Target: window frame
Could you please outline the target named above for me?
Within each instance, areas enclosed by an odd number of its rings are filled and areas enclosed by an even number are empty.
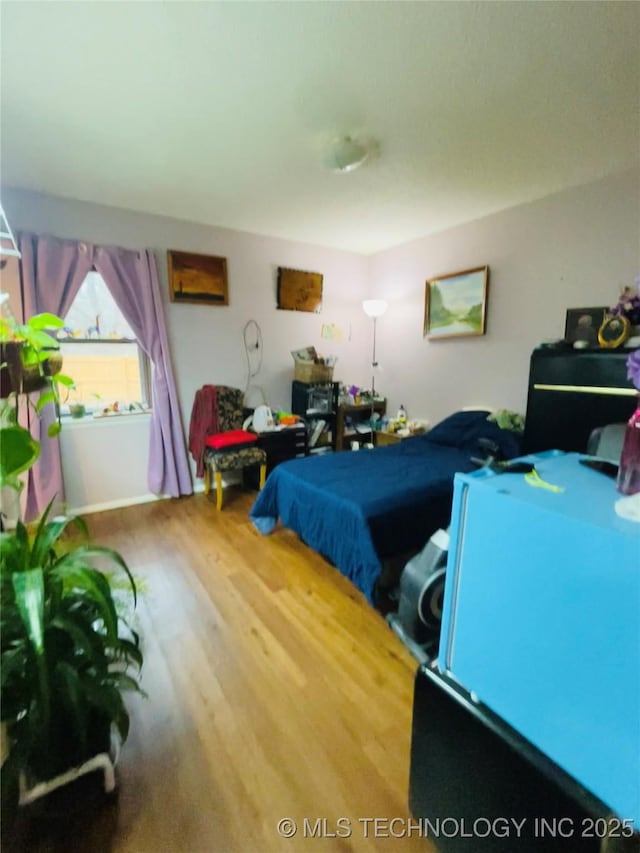
[[[97,418],[111,416],[125,416],[137,414],[144,412],[151,413],[153,406],[152,384],[151,380],[152,372],[150,359],[136,338],[66,338],[58,338],[64,362],[64,353],[61,347],[72,346],[101,345],[105,344],[114,345],[132,344],[136,345],[142,399],[140,401],[143,408],[132,411],[113,412],[106,414],[100,413],[100,409],[105,407],[99,405],[99,400],[96,405],[85,405],[86,411],[85,417]],[[62,418],[73,420],[69,410],[70,403],[68,399],[60,401],[60,414]]]

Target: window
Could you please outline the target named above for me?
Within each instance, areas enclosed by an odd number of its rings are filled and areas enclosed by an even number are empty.
[[[63,401],[62,412],[69,413],[70,404],[83,404],[87,412],[106,413],[141,412],[150,406],[150,367],[148,359],[137,343],[135,336],[116,304],[100,274],[92,270],[84,280],[64,321],[65,325],[58,335],[64,362],[63,371],[73,379],[76,386]]]

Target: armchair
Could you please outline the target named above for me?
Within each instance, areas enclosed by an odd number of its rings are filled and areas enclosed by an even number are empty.
[[[246,467],[260,465],[259,488],[263,488],[266,478],[266,452],[255,445],[248,435],[242,433],[244,393],[239,389],[226,386],[215,386],[215,392],[209,397],[215,409],[211,422],[215,427],[208,430],[204,443],[204,485],[205,495],[210,493],[212,479],[216,488],[216,508],[221,511],[223,499],[222,478],[223,472],[241,470]],[[225,444],[224,448],[214,445]],[[229,435],[237,431],[241,434]]]

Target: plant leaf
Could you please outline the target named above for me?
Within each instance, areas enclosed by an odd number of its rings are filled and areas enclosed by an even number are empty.
[[[53,565],[50,571],[53,575],[62,579],[65,585],[64,597],[71,594],[69,590],[73,590],[73,595],[84,594],[96,607],[100,617],[104,622],[108,636],[112,639],[117,637],[117,616],[110,588],[103,574],[95,569],[88,567],[79,553],[85,550],[81,548],[64,556]]]
[[[57,395],[53,391],[49,391],[41,394],[39,398],[35,404],[36,412],[39,414],[44,407],[48,404],[57,402]]]
[[[42,656],[44,652],[44,581],[42,569],[37,568],[26,571],[16,572],[12,575],[12,580],[18,609],[32,645],[37,655]]]
[[[29,319],[28,324],[32,329],[40,330],[47,329],[56,329],[63,328],[65,322],[59,317],[50,313],[44,312],[33,316]]]
[[[89,677],[84,677],[82,682],[88,701],[97,709],[105,712],[116,725],[124,742],[128,736],[129,726],[129,716],[124,705],[121,693],[112,685],[101,683]]]
[[[86,750],[87,738],[87,728],[86,709],[80,677],[76,669],[65,661],[58,661],[55,668],[56,675],[62,680],[64,689],[57,691],[64,705],[71,714],[75,722],[74,736],[78,737],[82,750]]]
[[[2,575],[10,574],[25,567],[23,548],[16,535],[11,532],[2,532],[0,535],[0,563],[2,570]],[[5,602],[3,597],[2,603],[4,608]]]
[[[28,325],[23,325],[19,327],[19,332],[32,349],[38,352],[45,350],[58,350],[60,346],[59,342],[49,334],[42,330],[33,328]],[[29,347],[22,350],[23,361],[30,356]]]
[[[23,672],[27,664],[27,652],[23,643],[16,647],[2,650],[2,665],[0,669],[0,682],[3,687],[9,682],[14,674]],[[5,701],[4,696],[2,704],[4,709]]]
[[[41,556],[39,551],[43,550],[38,548],[38,543],[42,537],[47,524],[47,520],[56,496],[54,496],[47,505],[38,523],[33,543],[30,564],[31,568],[41,564]],[[36,551],[37,556],[33,555]]]
[[[5,481],[13,479],[33,465],[40,453],[40,447],[38,442],[34,440],[29,431],[19,426],[13,426],[0,429],[0,486],[4,485]]]
[[[80,650],[90,661],[97,662],[97,658],[94,646],[91,641],[90,636],[92,632],[91,626],[77,624],[72,618],[64,615],[59,615],[51,620],[50,626],[66,633],[72,640],[76,649]]]
[[[8,318],[0,315],[0,341],[4,342],[6,341],[10,341],[13,335],[13,327],[16,323],[10,324]]]
[[[35,654],[35,670],[33,677],[34,692],[37,688],[37,700],[34,696],[34,706],[28,710],[25,718],[28,731],[39,731],[47,736],[50,723],[51,701],[51,690],[44,645],[44,579],[42,569],[38,568],[13,573],[12,578],[16,604],[24,625],[28,639]]]
[[[123,570],[128,579],[134,601],[134,608],[137,604],[137,588],[134,577],[123,557],[116,550],[101,546],[80,546],[70,553],[60,559],[66,563],[71,563],[75,561],[76,565],[89,566],[93,567],[93,560],[97,558],[104,559],[114,564]],[[80,518],[76,518],[76,522],[85,522]],[[109,588],[109,592],[111,596],[111,589],[108,581],[106,581]],[[104,577],[104,573],[98,570],[100,574]]]
[[[134,608],[137,604],[137,588],[134,577],[122,556],[116,550],[101,546],[93,546],[89,547],[76,549],[76,554],[81,555],[83,559],[91,559],[95,557],[101,557],[106,559],[120,567],[125,573],[129,580],[134,600]]]
[[[89,535],[86,523],[83,519],[75,516],[64,516],[58,517],[47,523],[47,519],[53,502],[56,498],[52,498],[43,515],[38,526],[32,545],[31,566],[44,565],[46,559],[64,531],[69,525],[74,524],[85,536]]]
[[[47,432],[48,437],[52,438],[58,436],[61,430],[61,425],[57,420],[49,425]]]
[[[138,645],[122,637],[114,647],[114,650],[117,656],[123,658],[129,663],[132,661],[137,665],[138,669],[142,669],[143,657]]]
[[[136,680],[129,675],[123,672],[115,672],[110,675],[110,683],[121,691],[129,691],[138,693],[142,692],[140,685],[137,680]]]
[[[30,544],[27,530],[22,521],[18,520],[13,534],[7,533],[8,538],[12,536],[15,538],[15,549],[14,553],[15,559],[15,563],[9,567],[12,572],[17,571],[22,571],[28,568],[30,564]],[[3,547],[9,547],[9,542],[3,538]],[[3,563],[3,570],[6,568]]]
[[[60,373],[58,373],[48,377],[52,382],[57,383],[63,385],[68,388],[75,388],[75,384],[74,380],[70,377]]]

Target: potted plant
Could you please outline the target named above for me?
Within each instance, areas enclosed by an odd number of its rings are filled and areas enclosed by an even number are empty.
[[[82,518],[51,518],[48,507],[32,534],[19,520],[14,531],[0,533],[2,623],[1,652],[2,681],[1,712],[11,747],[4,770],[10,780],[22,779],[23,789],[51,779],[100,753],[109,752],[112,723],[124,742],[128,734],[129,720],[121,692],[141,689],[129,672],[143,665],[138,638],[117,612],[109,577],[102,569],[105,563],[125,573],[135,603],[135,582],[122,556],[110,549],[83,544],[65,549],[62,536],[69,525],[75,525],[85,536],[89,534]]]
[[[59,342],[49,334],[49,330],[63,327],[63,320],[46,312],[30,318],[25,324],[19,324],[11,314],[0,315],[0,343],[2,368],[0,372],[0,395],[6,399],[12,394],[29,394],[47,387],[52,390],[59,384],[73,384],[69,377],[58,377],[62,366],[62,357],[59,351]],[[8,294],[3,294],[0,306],[7,304]]]
[[[31,406],[37,415],[49,404],[54,404],[57,418],[48,428],[50,438],[60,432],[59,387],[73,388],[73,379],[59,372],[62,362],[59,353],[59,343],[48,331],[63,327],[62,319],[52,314],[45,313],[36,315],[23,324],[17,322],[8,309],[8,294],[0,296],[0,391],[1,396],[0,413],[0,486],[9,486],[18,491],[23,487],[19,477],[35,463],[39,455],[39,445],[32,437],[29,431],[19,424],[19,409],[21,405]],[[36,391],[40,391],[39,397],[33,401],[30,395]]]
[[[85,417],[87,413],[86,405],[80,400],[74,398],[70,398],[68,402],[69,415],[74,419],[81,419]]]
[[[39,782],[47,790],[68,779],[94,755],[107,753],[113,728],[123,741],[127,736],[130,721],[122,698],[125,690],[141,691],[134,676],[143,664],[138,637],[117,611],[112,580],[105,568],[124,574],[135,607],[136,584],[122,556],[115,551],[67,538],[71,527],[87,538],[86,522],[76,517],[51,518],[49,505],[39,522],[30,529],[18,519],[14,529],[0,532],[1,680],[0,711],[10,750],[2,766],[3,810],[20,785],[22,802],[27,802]],[[22,487],[20,476],[38,461],[40,445],[18,421],[19,406],[29,404],[39,415],[48,403],[56,406],[58,419],[48,430],[52,436],[60,429],[58,387],[74,385],[68,377],[45,374],[43,364],[58,343],[45,330],[62,327],[62,320],[52,315],[39,315],[20,325],[5,310],[5,315],[0,318],[0,343],[20,344],[20,363],[34,366],[46,381],[38,399],[32,401],[22,382],[15,385],[0,407],[0,486],[19,492]]]
[[[75,419],[83,419],[86,415],[86,408],[84,404],[80,402],[74,402],[69,404],[69,412],[71,417]]]

